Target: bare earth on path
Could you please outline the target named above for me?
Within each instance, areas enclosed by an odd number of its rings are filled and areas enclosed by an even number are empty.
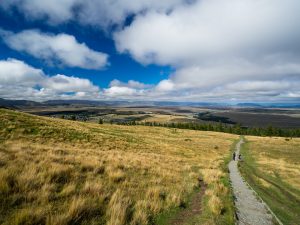
[[[257,199],[254,193],[247,185],[244,181],[240,174],[238,170],[237,161],[232,160],[229,164],[230,178],[235,198],[235,204],[237,209],[237,213],[238,225],[273,225],[272,216],[268,212],[264,204]],[[242,138],[236,145],[236,156],[239,156],[240,146],[243,142]]]
[[[185,224],[188,220],[195,216],[200,214],[202,210],[201,208],[201,204],[202,198],[204,194],[206,187],[206,186],[202,180],[200,181],[199,182],[200,188],[199,192],[197,192],[190,203],[187,208],[183,210],[174,218],[167,224],[170,225],[181,225]]]

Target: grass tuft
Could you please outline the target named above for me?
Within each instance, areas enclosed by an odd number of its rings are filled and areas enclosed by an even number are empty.
[[[107,225],[121,225],[126,224],[130,221],[132,203],[130,199],[119,189],[117,189],[112,196],[109,202],[109,209],[107,213],[108,220]]]

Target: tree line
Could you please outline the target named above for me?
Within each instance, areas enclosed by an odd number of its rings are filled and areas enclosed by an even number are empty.
[[[145,126],[164,127],[170,128],[187,129],[194,130],[209,131],[222,132],[240,135],[266,136],[270,136],[293,137],[300,137],[300,128],[294,129],[286,129],[274,127],[270,125],[266,127],[244,127],[240,125],[242,124],[228,125],[220,122],[218,123],[205,123],[201,124],[197,123],[168,123],[150,122],[130,121],[128,122],[119,122],[116,124],[123,125],[141,125]]]
[[[111,124],[126,125],[130,126],[131,125],[140,125],[145,126],[164,127],[170,128],[187,129],[194,130],[209,131],[222,132],[240,135],[266,136],[292,137],[300,137],[300,128],[295,129],[291,129],[274,127],[270,125],[266,127],[245,127],[240,124],[234,124],[236,125],[221,123],[222,122],[216,123],[173,123],[146,122],[136,121],[135,120],[131,121],[117,122],[110,120],[109,123]],[[70,118],[63,117],[61,118],[66,119],[86,121],[87,120],[84,118],[77,119],[75,115],[71,115]],[[105,122],[101,117],[97,123],[102,124]]]

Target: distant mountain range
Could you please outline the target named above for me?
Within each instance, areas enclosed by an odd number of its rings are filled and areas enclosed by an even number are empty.
[[[8,100],[0,98],[0,107],[14,108],[23,107],[40,106],[44,104],[38,102],[25,100]]]
[[[58,106],[70,106],[74,105],[87,106],[124,106],[131,107],[129,106],[143,107],[147,107],[164,106],[168,107],[181,106],[204,107],[218,108],[223,107],[229,107],[252,108],[300,108],[300,103],[241,103],[233,104],[225,103],[203,102],[186,102],[152,101],[106,101],[72,100],[50,100],[42,102],[38,102],[26,100],[12,100],[4,99],[0,98],[0,107],[8,108],[12,108],[19,109],[17,108],[35,107]]]

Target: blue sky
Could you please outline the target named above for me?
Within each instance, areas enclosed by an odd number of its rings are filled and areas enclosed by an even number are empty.
[[[0,98],[19,99],[27,99],[41,101],[53,99],[126,100],[157,100],[207,102],[300,102],[300,27],[295,21],[300,21],[300,3],[296,0],[266,0],[261,2],[253,0],[238,1],[206,0],[138,0],[51,0],[47,1],[31,0],[1,0],[0,5]]]
[[[64,33],[73,35],[81,43],[85,43],[91,49],[109,54],[109,65],[101,69],[86,69],[67,67],[64,66],[58,67],[54,65],[50,66],[42,61],[25,53],[19,52],[9,48],[5,43],[1,42],[0,47],[1,59],[14,58],[24,61],[37,68],[42,68],[47,74],[52,75],[60,73],[77,76],[89,79],[95,84],[101,87],[107,87],[112,79],[117,79],[126,83],[129,80],[137,80],[141,82],[156,85],[159,81],[168,77],[172,70],[170,66],[146,65],[140,64],[134,60],[127,54],[121,54],[116,51],[115,45],[109,34],[106,34],[102,29],[94,29],[90,27],[83,27],[73,22],[61,25],[53,26],[49,26],[43,21],[27,21],[24,16],[16,11],[14,12],[6,13],[2,11],[0,15],[0,27],[3,29],[18,32],[29,29],[38,29],[44,32],[50,32],[55,34]]]

